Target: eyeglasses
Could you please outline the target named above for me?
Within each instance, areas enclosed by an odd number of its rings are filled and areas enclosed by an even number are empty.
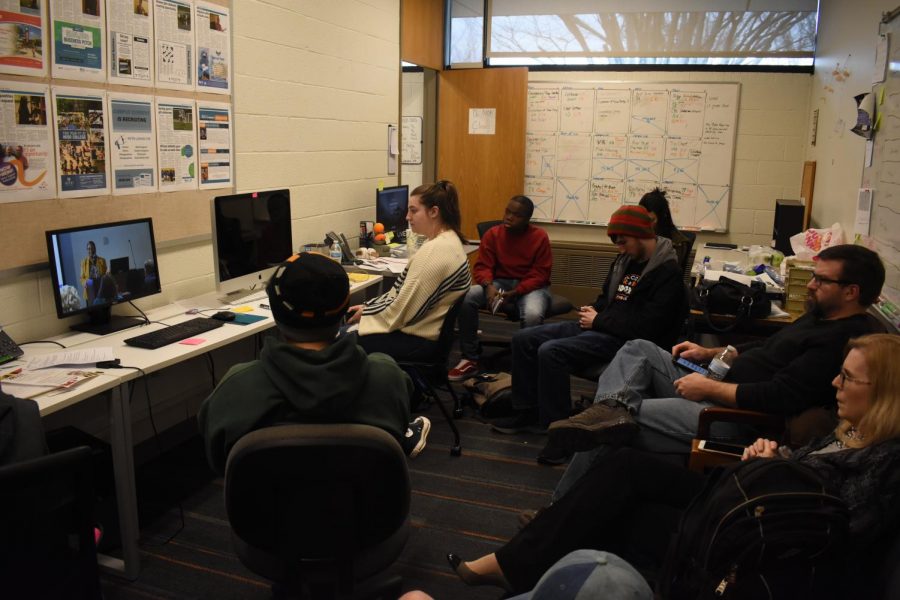
[[[842,286],[849,285],[853,283],[845,280],[840,280],[828,278],[815,273],[812,273],[811,281],[818,285],[829,284],[837,284]]]
[[[843,388],[846,381],[849,381],[857,384],[864,385],[871,385],[873,382],[863,380],[853,377],[847,373],[843,368],[839,374],[840,387]]]

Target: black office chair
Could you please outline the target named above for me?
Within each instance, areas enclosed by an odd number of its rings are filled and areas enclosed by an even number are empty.
[[[409,534],[410,483],[406,458],[398,442],[382,429],[363,424],[286,424],[259,429],[242,437],[229,452],[225,476],[225,502],[236,552],[243,565],[272,582],[275,597],[301,596],[304,588],[316,597],[344,598],[399,597],[401,588],[401,576],[385,572],[402,552]]]
[[[81,600],[101,598],[93,524],[94,491],[90,449],[84,445],[69,450],[0,467],[0,587],[4,598],[69,598]]]
[[[679,253],[677,251],[680,269],[685,278],[685,282],[690,282],[692,266],[691,253],[697,236],[696,232],[686,231],[680,231],[688,240],[688,244],[683,245]]]
[[[435,386],[448,391],[453,399],[454,405],[454,418],[460,418],[463,413],[460,399],[448,380],[448,360],[454,340],[454,329],[459,311],[465,296],[461,295],[450,308],[444,318],[434,353],[430,356],[424,356],[414,361],[397,361],[398,365],[410,375],[418,392],[432,398],[443,414],[449,425],[454,436],[454,442],[449,453],[454,456],[461,456],[461,443],[459,431],[453,419],[436,393]]]

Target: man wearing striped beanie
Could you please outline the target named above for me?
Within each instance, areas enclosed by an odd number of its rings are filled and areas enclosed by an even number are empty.
[[[597,365],[608,363],[625,342],[634,339],[649,339],[662,346],[674,344],[688,309],[682,277],[670,240],[655,235],[650,214],[642,206],[628,205],[618,208],[610,218],[607,232],[620,254],[613,263],[596,303],[579,308],[578,321],[565,321],[519,330],[512,337],[512,404],[517,413],[511,418],[493,421],[493,430],[501,433],[544,432],[551,422],[567,418],[571,409],[569,375]],[[562,464],[570,457],[567,450],[548,444],[536,459],[543,464]]]

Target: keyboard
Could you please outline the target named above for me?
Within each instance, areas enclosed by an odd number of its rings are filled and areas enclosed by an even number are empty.
[[[149,349],[156,349],[223,326],[225,322],[215,319],[199,317],[161,329],[123,340],[128,345]]]
[[[0,328],[0,364],[11,361],[23,355],[24,354],[20,347],[4,332]]]

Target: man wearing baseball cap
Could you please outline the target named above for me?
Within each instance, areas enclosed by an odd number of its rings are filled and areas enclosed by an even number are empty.
[[[687,300],[681,273],[670,240],[655,235],[650,214],[641,206],[626,205],[613,212],[608,224],[608,234],[620,252],[595,303],[580,308],[578,321],[565,321],[519,330],[512,337],[512,402],[517,415],[493,422],[493,429],[501,433],[544,432],[551,422],[568,417],[571,409],[569,375],[594,365],[608,363],[624,343],[632,339],[649,339],[661,345],[674,344],[687,310]],[[560,464],[568,460],[569,452],[548,444],[537,458],[544,464]]]
[[[356,344],[356,336],[338,336],[338,331],[349,304],[349,282],[345,270],[335,262],[319,254],[301,253],[292,256],[277,268],[267,286],[270,308],[282,338],[268,337],[258,360],[233,366],[201,407],[198,418],[209,462],[215,471],[222,473],[231,447],[244,435],[256,429],[283,422],[316,423],[359,423],[380,427],[395,437],[409,456],[416,456],[424,447],[430,424],[423,416],[409,424],[409,399],[413,389],[411,380],[389,356],[378,353],[368,354]]]

